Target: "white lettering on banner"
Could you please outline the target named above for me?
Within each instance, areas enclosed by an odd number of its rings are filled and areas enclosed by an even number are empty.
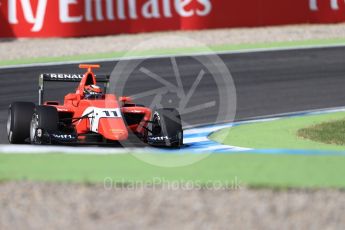
[[[8,5],[8,20],[10,24],[18,24],[17,13],[16,1],[14,0],[9,0]]]
[[[135,1],[137,0],[129,0],[129,4],[130,16],[131,19],[136,19],[138,18],[136,10],[136,3]]]
[[[125,12],[124,0],[118,0],[117,3],[117,9],[118,17],[120,20],[124,20],[126,19]]]
[[[149,0],[143,5],[142,10],[142,14],[144,18],[159,18],[160,16],[159,11],[158,0]]]
[[[318,3],[319,0],[309,0],[309,6],[311,11],[317,11],[319,10]],[[338,0],[328,0],[330,1],[330,5],[331,9],[335,11],[338,10],[339,10]]]
[[[163,11],[165,17],[168,18],[172,17],[171,6],[170,4],[170,0],[162,0],[164,1],[163,4],[163,9],[164,13]]]
[[[93,6],[96,5],[96,17],[97,21],[102,21],[104,20],[103,16],[102,7],[102,0],[86,0],[85,3],[85,15],[86,21],[93,21],[93,16],[92,14],[93,10]],[[110,3],[108,2],[110,1],[106,1],[106,4]],[[109,8],[108,4],[107,7],[108,8]]]
[[[113,0],[107,0],[106,4],[107,18],[110,20],[114,20],[115,18],[114,13],[114,9]]]
[[[83,17],[79,15],[80,16],[70,16],[69,11],[69,5],[76,4],[77,4],[77,0],[60,0],[59,3],[59,10],[60,12],[59,17],[61,22],[64,23],[74,23],[82,21]]]
[[[339,10],[338,0],[331,0],[331,8],[334,10]]]
[[[95,21],[94,20],[94,16],[93,15],[94,9],[96,12],[96,20],[99,21],[103,21],[104,19],[103,11],[102,10],[103,4],[105,1],[106,15],[106,19],[110,21],[111,21],[115,20],[114,5],[114,0],[85,0],[85,20],[89,22]],[[124,0],[117,0],[117,9],[118,17],[121,21],[126,19],[125,10],[125,5]],[[130,19],[136,19],[138,18],[136,10],[136,0],[127,0],[129,8],[129,15]],[[154,11],[158,16],[154,15],[154,17],[159,17],[158,0],[151,0],[147,3],[153,2],[153,7]],[[146,13],[142,15],[145,17]],[[142,8],[145,8],[145,4],[144,7]]]
[[[174,13],[176,13],[181,17],[187,17],[198,16],[203,17],[208,15],[212,10],[212,4],[211,0],[145,0],[142,5],[138,5],[138,0],[58,0],[59,20],[62,23],[78,23],[84,21],[88,22],[109,20],[108,21],[131,19],[129,20],[136,20],[141,17],[147,19],[172,18]],[[48,0],[36,0],[36,9],[33,9],[33,0],[8,0],[8,22],[11,24],[19,24],[23,20],[17,15],[23,15],[26,22],[33,25],[31,29],[32,32],[38,32],[42,30],[44,24],[47,8]],[[84,6],[83,13],[72,13],[70,9],[72,7],[76,8]],[[188,7],[189,5],[196,2],[198,3],[198,7],[195,9]],[[317,0],[309,0],[311,1],[315,1],[315,6],[317,10]],[[23,13],[18,13],[21,9]],[[52,4],[53,0],[48,2]]]
[[[198,0],[198,2],[204,6],[204,10],[203,11],[198,9],[196,12],[198,16],[207,16],[209,13],[210,15],[210,13],[212,9],[212,5],[210,1],[211,0]]]
[[[192,10],[186,11],[185,8],[188,4],[190,4],[192,0],[175,0],[175,8],[178,14],[183,17],[190,17],[194,15],[192,14],[194,14]]]
[[[23,11],[25,20],[29,23],[34,25],[33,26],[31,30],[33,32],[37,32],[41,30],[43,26],[46,10],[47,4],[47,0],[38,0],[38,3],[35,15],[34,15],[32,7],[30,0],[18,0],[21,4]],[[8,19],[9,23],[14,24],[18,24],[17,11],[17,0],[9,0],[8,7]]]

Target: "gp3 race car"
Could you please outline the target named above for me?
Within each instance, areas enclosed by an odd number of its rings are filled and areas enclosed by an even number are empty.
[[[87,70],[85,74],[41,74],[39,78],[39,101],[38,106],[30,102],[14,102],[9,107],[7,126],[8,141],[12,144],[23,144],[27,143],[36,144],[98,144],[135,143],[131,139],[139,140],[137,143],[144,143],[152,146],[173,147],[181,147],[183,144],[183,132],[180,113],[175,109],[171,108],[158,109],[154,111],[144,106],[134,104],[130,97],[121,97],[117,98],[114,94],[107,94],[106,91],[109,81],[109,76],[96,76],[92,70],[94,68],[99,68],[99,65],[87,65],[81,64],[79,67]],[[70,93],[65,96],[63,105],[56,101],[43,101],[44,95],[44,83],[47,81],[64,82],[80,82],[75,93]],[[98,86],[97,83],[104,83],[104,89]]]

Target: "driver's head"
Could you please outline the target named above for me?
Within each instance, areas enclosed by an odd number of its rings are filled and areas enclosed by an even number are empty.
[[[84,98],[87,99],[94,99],[101,98],[102,96],[102,91],[100,87],[96,85],[87,85],[86,87],[85,85],[84,92]]]

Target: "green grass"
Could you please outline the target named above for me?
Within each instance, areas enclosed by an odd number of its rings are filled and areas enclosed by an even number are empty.
[[[326,122],[309,127],[301,129],[298,132],[298,136],[318,142],[329,144],[341,145],[345,146],[345,119],[341,119],[343,120],[332,121],[330,122]]]
[[[132,52],[129,56],[137,56],[141,57],[150,56],[169,55],[190,54],[194,54],[212,51],[216,52],[229,51],[242,51],[254,49],[285,48],[306,46],[329,45],[345,45],[345,38],[338,38],[336,39],[308,40],[296,41],[282,42],[264,43],[242,44],[235,45],[233,44],[227,44],[223,45],[211,46],[207,48],[196,47],[192,48],[158,49],[154,50],[145,50],[136,52]],[[30,58],[26,59],[10,60],[0,60],[0,66],[6,66],[26,64],[43,63],[59,62],[74,61],[84,61],[102,59],[109,59],[120,58],[125,55],[128,57],[125,52],[117,52],[101,53],[78,55],[73,56],[51,57]]]
[[[67,182],[86,183],[101,183],[106,179],[111,179],[112,184],[130,185],[137,183],[144,183],[149,184],[158,183],[178,182],[182,184],[187,183],[193,183],[197,185],[218,185],[232,187],[235,181],[242,186],[255,187],[265,187],[281,189],[290,188],[345,188],[345,157],[340,155],[277,155],[240,153],[203,155],[197,154],[154,154],[142,153],[118,155],[68,155],[55,153],[53,154],[0,154],[0,181],[17,180]],[[309,149],[322,149],[345,150],[342,146],[320,143],[298,137],[296,132],[304,127],[311,127],[326,121],[338,121],[345,118],[345,113],[336,113],[304,117],[287,118],[275,121],[242,125],[229,130],[223,130],[211,136],[219,140],[226,138],[221,142],[233,145],[247,147],[268,149],[272,148]],[[197,162],[188,166],[176,168],[159,167],[143,162],[146,160],[157,165],[169,165],[169,162]]]
[[[300,137],[297,134],[300,129],[329,121],[334,121],[345,118],[345,113],[341,112],[336,113],[310,116],[287,118],[274,121],[248,124],[222,130],[211,135],[210,138],[221,143],[228,145],[260,149],[300,149],[323,150],[345,150],[344,146],[322,143]]]
[[[275,155],[233,154],[214,154],[194,164],[178,168],[167,168],[154,166],[143,162],[131,155],[68,155],[58,154],[36,155],[22,155],[0,154],[0,181],[13,180],[20,180],[95,183],[102,183],[105,178],[110,178],[113,184],[155,183],[160,182],[166,182],[194,183],[200,185],[214,185],[231,186],[236,180],[240,186],[281,188],[345,188],[345,157],[337,156],[309,156]],[[168,154],[157,154],[153,156],[164,161]],[[191,157],[191,155],[178,155],[181,159],[185,157]]]

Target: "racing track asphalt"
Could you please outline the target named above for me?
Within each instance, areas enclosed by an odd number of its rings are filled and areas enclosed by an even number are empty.
[[[305,110],[345,106],[345,47],[335,47],[333,48],[323,48],[277,51],[231,54],[223,54],[219,56],[230,70],[234,81],[237,93],[237,109],[236,120],[244,120],[252,117]],[[81,72],[75,64],[63,65],[0,69],[0,76],[1,85],[0,90],[0,144],[7,143],[6,131],[7,109],[9,104],[14,101],[28,101],[37,102],[38,77],[40,73],[70,73]],[[181,72],[184,90],[190,89],[202,66],[192,58],[186,57],[177,57],[176,59]],[[190,102],[193,105],[205,103],[212,97],[217,98],[217,87],[209,73],[206,73]],[[146,68],[159,75],[170,82],[174,81],[174,76],[169,58],[156,58],[144,61]],[[129,79],[126,85],[126,92],[130,95],[159,87],[159,83],[150,81],[137,72],[132,75],[136,76]],[[195,112],[187,115],[183,118],[194,125],[214,123],[215,109],[210,108],[203,111]],[[69,91],[74,90],[72,84],[66,83],[49,84],[47,88],[47,97],[56,99],[60,98]],[[95,73],[101,74],[109,74],[117,63],[114,61],[100,63],[103,68]],[[176,101],[176,95],[167,95],[168,100]]]

